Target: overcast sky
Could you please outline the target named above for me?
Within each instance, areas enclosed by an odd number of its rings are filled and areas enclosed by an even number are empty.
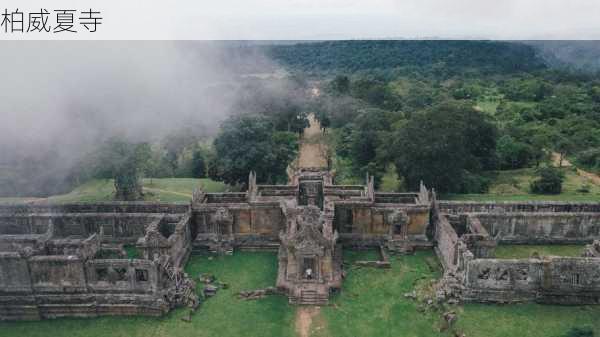
[[[49,10],[69,8],[81,10],[90,7],[103,11],[103,24],[96,34],[82,33],[69,35],[41,33],[17,34],[0,34],[0,38],[69,38],[88,39],[92,38],[111,39],[348,39],[371,38],[472,38],[495,39],[600,39],[600,1],[596,0],[348,0],[175,0],[169,1],[147,0],[55,0],[51,2],[38,0],[5,0],[0,9],[18,9],[28,12],[41,7]]]

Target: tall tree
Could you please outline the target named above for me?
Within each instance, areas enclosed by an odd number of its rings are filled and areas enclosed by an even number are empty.
[[[146,143],[131,143],[121,139],[113,138],[104,143],[97,155],[95,166],[95,176],[99,178],[113,178],[116,192],[115,198],[119,200],[138,200],[143,196],[141,178],[148,167],[152,154],[150,146]]]
[[[484,115],[473,108],[468,102],[447,101],[419,113],[414,114],[409,121],[396,131],[394,149],[398,174],[404,177],[408,188],[416,189],[421,180],[441,192],[471,192],[480,191],[485,188],[485,180],[478,174],[484,169],[494,168],[497,131],[494,125],[486,119]]]
[[[375,176],[377,186],[379,183],[382,175],[385,169],[385,164],[378,160],[378,152],[383,142],[382,140],[384,132],[389,131],[390,127],[385,111],[378,109],[373,108],[366,109],[355,119],[349,139],[349,153],[355,170],[361,177],[368,173]]]
[[[261,115],[242,115],[231,117],[222,124],[220,133],[214,141],[218,168],[213,171],[214,177],[219,178],[230,184],[246,184],[249,171],[255,171],[257,175],[257,181],[263,183],[275,183],[285,179],[287,165],[294,159],[297,149],[297,134],[290,132],[276,131],[272,122],[268,117]]]

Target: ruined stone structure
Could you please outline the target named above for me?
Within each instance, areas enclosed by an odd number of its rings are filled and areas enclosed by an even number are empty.
[[[466,301],[510,303],[514,302],[533,301],[541,303],[572,304],[600,304],[600,241],[600,203],[533,202],[519,203],[474,203],[439,202],[433,201],[432,215],[436,220],[436,251],[444,267],[445,273],[442,283],[442,295],[455,296]],[[538,256],[522,259],[494,259],[494,249],[496,245],[505,243],[516,244],[543,244],[587,243],[580,257]]]
[[[270,250],[279,252],[279,271],[277,286],[288,295],[291,303],[312,304],[326,304],[331,291],[342,287],[342,247],[385,247],[393,251],[404,251],[433,246],[427,235],[433,233],[429,216],[430,202],[425,188],[419,193],[378,193],[373,190],[373,179],[369,177],[366,186],[333,185],[330,171],[303,168],[290,177],[290,185],[257,185],[254,173],[250,174],[247,193],[205,193],[196,190],[191,204],[166,204],[139,202],[124,202],[52,206],[34,205],[0,206],[0,319],[35,319],[68,316],[93,316],[109,314],[130,314],[161,315],[190,296],[182,269],[191,251],[207,250],[217,253],[230,253],[235,249]],[[140,257],[125,258],[124,245],[137,248]]]
[[[204,250],[225,254],[238,250],[271,250],[279,253],[279,271],[276,285],[281,293],[287,294],[291,303],[306,304],[327,304],[331,292],[342,287],[342,249],[373,247],[388,252],[409,253],[416,249],[435,249],[444,269],[440,293],[466,301],[495,302],[530,301],[565,304],[600,303],[600,203],[546,202],[498,203],[454,202],[437,201],[434,193],[422,186],[418,193],[380,193],[373,190],[373,179],[368,177],[365,185],[335,185],[331,172],[320,168],[301,168],[293,174],[288,185],[257,185],[254,174],[250,173],[247,193],[207,193],[197,190],[191,204],[166,204],[143,202],[125,202],[61,205],[0,205],[0,320],[35,319],[71,316],[125,315],[129,314],[162,315],[174,306],[185,304],[195,295],[182,270],[190,253]],[[586,244],[581,257],[533,257],[526,259],[495,259],[495,246],[505,244],[554,244],[575,243]],[[124,246],[136,248],[140,256],[131,259],[125,256]]]
[[[287,291],[291,303],[310,304],[326,304],[331,290],[340,288],[342,276],[341,246],[337,244],[337,232],[332,230],[331,219],[327,221],[318,207],[311,205],[286,210],[286,217],[290,217],[285,230],[280,232],[281,245],[279,249],[279,270],[277,282],[277,287]]]
[[[161,315],[178,305],[195,305],[194,283],[182,271],[190,253],[206,250],[218,254],[230,254],[235,250],[267,250],[278,252],[277,292],[288,295],[290,303],[319,305],[327,304],[331,293],[341,288],[343,278],[342,249],[377,248],[383,261],[362,261],[363,265],[389,268],[388,253],[409,253],[417,249],[435,249],[445,272],[437,291],[440,297],[454,297],[463,301],[502,302],[530,301],[565,304],[600,303],[600,203],[523,202],[513,203],[446,202],[437,200],[435,193],[422,185],[417,193],[384,193],[375,191],[373,177],[366,176],[365,185],[336,185],[333,173],[324,167],[305,166],[289,169],[289,182],[285,185],[258,185],[253,171],[249,175],[247,192],[237,193],[207,193],[197,189],[190,204],[171,204],[144,202],[125,202],[61,205],[0,205],[0,320],[40,319],[67,316],[90,317],[102,315]],[[586,244],[581,257],[534,257],[527,259],[495,259],[496,245],[506,244],[553,244],[576,243]],[[303,163],[327,163],[327,160],[317,160],[305,152]],[[135,247],[139,256],[128,258],[125,251]],[[313,128],[313,136],[318,136],[318,128]]]
[[[373,177],[368,177],[366,185],[334,185],[331,172],[321,168],[301,168],[293,174],[288,185],[257,185],[254,172],[250,174],[247,193],[204,193],[198,190],[192,203],[193,235],[193,247],[197,250],[206,249],[216,252],[230,252],[234,249],[271,250],[279,252],[279,269],[277,286],[288,295],[291,303],[308,304],[327,304],[330,292],[341,287],[342,273],[342,246],[357,248],[386,246],[390,250],[404,252],[433,245],[426,235],[433,232],[429,218],[430,203],[429,194],[423,185],[421,193],[380,193],[373,191]]]
[[[171,308],[194,299],[193,286],[181,271],[191,251],[191,242],[189,206],[139,203],[106,203],[97,205],[33,206],[0,206],[0,320],[27,320],[68,316],[83,317],[138,314],[158,316],[165,314]],[[135,245],[141,254],[139,258],[126,258],[123,245]]]

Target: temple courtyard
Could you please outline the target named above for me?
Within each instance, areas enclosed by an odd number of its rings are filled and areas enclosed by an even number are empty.
[[[308,322],[297,322],[307,316],[297,314],[308,307],[289,305],[286,296],[271,296],[257,300],[241,300],[236,297],[238,291],[275,285],[277,271],[277,255],[273,253],[236,252],[233,256],[211,257],[204,255],[193,255],[186,267],[188,274],[210,273],[230,286],[204,302],[196,313],[191,316],[191,322],[181,321],[189,309],[178,309],[161,318],[147,317],[104,317],[88,319],[67,318],[29,322],[0,322],[0,337],[80,337],[113,336],[118,337],[159,336],[163,337],[210,336],[301,336],[306,333],[310,336],[416,336],[420,337],[439,336],[452,336],[455,331],[469,336],[563,336],[570,328],[591,325],[595,330],[600,329],[600,306],[566,306],[531,304],[492,305],[480,304],[462,304],[442,309],[427,305],[424,298],[412,299],[404,296],[416,289],[419,294],[426,293],[428,284],[442,273],[433,251],[420,251],[413,255],[391,256],[391,269],[376,269],[354,266],[353,261],[371,259],[376,255],[373,251],[346,251],[344,257],[348,272],[342,291],[332,298],[331,305],[312,310]],[[453,328],[442,332],[443,320],[441,316],[444,310],[453,310],[459,316]]]

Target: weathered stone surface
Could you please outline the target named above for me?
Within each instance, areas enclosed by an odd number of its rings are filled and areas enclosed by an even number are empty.
[[[197,191],[191,204],[175,204],[134,202],[58,205],[0,205],[0,320],[38,319],[68,316],[89,317],[104,315],[162,315],[175,306],[187,305],[195,310],[200,304],[193,281],[181,271],[192,250],[207,249],[219,253],[231,253],[235,249],[279,251],[279,269],[277,287],[239,293],[240,298],[251,299],[279,293],[287,294],[291,303],[320,304],[327,303],[330,291],[341,287],[343,277],[341,248],[381,247],[381,258],[377,261],[359,261],[362,266],[389,267],[385,247],[391,251],[405,253],[420,248],[434,247],[444,269],[443,277],[436,286],[432,306],[444,301],[516,302],[523,301],[566,304],[600,304],[600,203],[525,202],[521,203],[476,203],[440,202],[423,185],[418,193],[380,193],[374,191],[372,176],[368,177],[365,185],[334,185],[331,173],[322,169],[303,168],[292,174],[289,185],[257,185],[252,173],[247,193],[207,193]],[[494,259],[494,247],[503,242],[518,243],[591,243],[582,250],[582,257],[551,257],[509,260]],[[226,285],[204,275],[205,295],[210,296]],[[141,259],[128,259],[123,256],[123,244],[135,244],[141,255]]]
[[[466,301],[507,303],[529,301],[562,304],[600,304],[600,263],[598,238],[600,225],[600,216],[598,204],[586,203],[554,203],[550,202],[532,203],[455,203],[447,202],[433,207],[436,224],[437,253],[445,268],[444,278],[438,284],[439,291],[447,296],[456,296]],[[492,259],[494,245],[492,241],[527,244],[536,243],[560,243],[589,242],[595,241],[582,250],[582,257],[564,257],[552,256],[541,258],[537,256],[527,259]],[[441,210],[451,213],[450,217],[460,216],[466,221],[461,228],[460,222],[455,229]]]
[[[0,320],[38,319],[70,316],[79,317],[92,317],[102,315],[162,315],[174,306],[194,301],[188,290],[195,287],[180,271],[191,249],[191,240],[189,216],[173,213],[179,209],[188,212],[189,208],[175,205],[136,203],[112,203],[95,205],[27,206],[3,207],[0,211]],[[138,247],[144,258],[140,259],[126,259],[121,255],[122,245],[117,242],[134,243],[141,239],[143,244]],[[148,211],[148,213],[121,213],[122,210]],[[56,213],[24,213],[25,210],[51,212]],[[115,258],[111,259],[100,258],[108,253]],[[115,213],[96,213],[110,209]],[[82,213],[70,213],[79,209]],[[58,213],[66,209],[69,213]]]

